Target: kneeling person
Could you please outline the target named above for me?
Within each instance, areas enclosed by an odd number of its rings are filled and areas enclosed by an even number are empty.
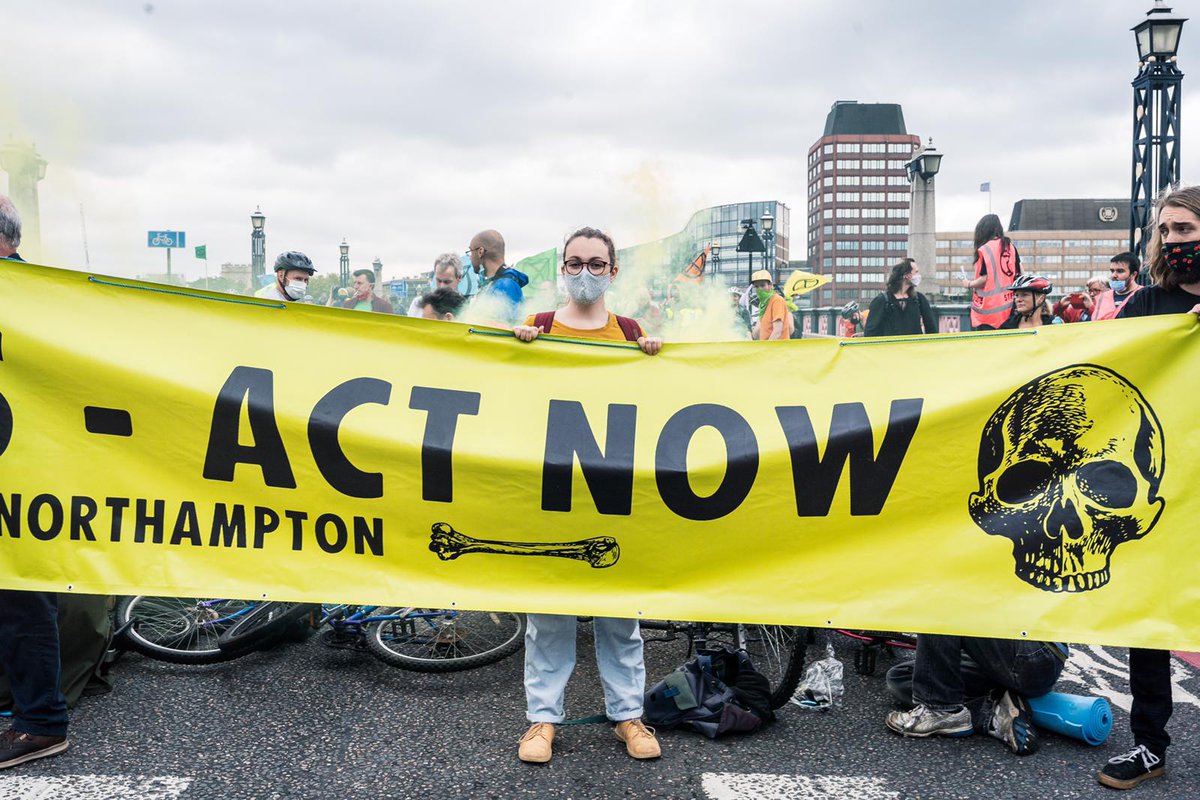
[[[606,309],[605,294],[618,272],[615,246],[609,236],[594,228],[580,228],[567,239],[561,270],[569,298],[564,308],[531,316],[512,331],[516,337],[530,343],[541,333],[566,336],[636,342],[644,353],[652,356],[661,350],[662,339],[647,337],[635,320],[617,316]],[[550,761],[556,725],[564,720],[564,694],[576,660],[576,618],[572,615],[529,614],[525,642],[525,686],[528,722],[533,723],[520,740],[519,759],[533,764]],[[653,731],[641,722],[646,674],[638,620],[596,617],[593,623],[597,661],[604,692],[607,718],[616,723],[615,736],[625,743],[628,754],[637,759],[657,758],[662,753]]]
[[[909,710],[890,712],[885,720],[888,728],[901,735],[922,738],[934,735],[963,736],[982,731],[1006,743],[1016,755],[1035,753],[1039,744],[1025,697],[1038,697],[1052,690],[1070,654],[1066,643],[1021,641],[923,634],[918,637],[916,658],[894,666],[887,674],[888,689],[899,704]]]

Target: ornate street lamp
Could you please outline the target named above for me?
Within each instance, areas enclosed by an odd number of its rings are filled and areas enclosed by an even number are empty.
[[[710,244],[710,251],[713,262],[713,275],[715,276],[719,271],[721,245],[715,241]]]
[[[928,145],[918,150],[913,159],[906,164],[906,169],[910,181],[915,181],[918,177],[927,183],[934,178],[939,171],[942,158],[942,154],[938,152],[932,143],[932,137],[930,136]]]
[[[349,251],[349,246],[344,238],[339,246],[340,254],[340,259],[339,263],[340,269],[340,287],[344,288],[348,287],[350,282]]]
[[[251,277],[252,288],[258,289],[259,277],[265,274],[265,217],[258,206],[250,218],[252,225],[252,244]]]
[[[1183,74],[1175,64],[1184,18],[1175,16],[1162,0],[1156,0],[1155,5],[1146,15],[1145,19],[1133,28],[1139,56],[1139,72],[1132,84],[1134,91],[1133,137],[1133,156],[1131,176],[1130,250],[1143,260],[1145,255],[1145,232],[1150,223],[1154,199],[1164,189],[1180,181],[1180,149],[1181,83]]]
[[[777,264],[775,256],[774,243],[775,236],[774,227],[774,217],[769,211],[765,210],[760,220],[765,249],[764,256],[764,267],[768,269],[772,274],[773,278],[773,282],[778,282],[777,268]]]
[[[939,172],[942,156],[933,145],[931,136],[927,145],[917,150],[911,160],[905,166],[911,186],[909,216],[908,243],[908,253],[925,272],[928,288],[926,292],[938,292],[936,265],[936,176]]]

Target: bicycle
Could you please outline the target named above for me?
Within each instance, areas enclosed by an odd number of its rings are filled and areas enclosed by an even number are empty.
[[[128,596],[120,598],[115,609],[116,639],[121,645],[154,659],[180,664],[195,665],[221,663],[243,654],[223,650],[217,645],[220,635],[262,603],[247,600],[161,597],[151,596]]]
[[[523,643],[525,617],[515,613],[411,608],[386,608],[247,600],[137,596],[121,598],[115,613],[120,644],[149,657],[177,664],[198,665],[226,662],[266,648],[307,629],[329,625],[342,639],[352,639],[387,664],[416,671],[439,672],[469,669],[498,661],[517,651]]]
[[[365,650],[388,665],[419,672],[446,672],[466,670],[497,662],[515,653],[524,643],[525,617],[513,612],[470,611],[408,607],[394,608],[341,604],[321,606],[312,616],[313,628],[330,627],[322,635],[326,645],[346,649]],[[255,625],[254,617],[269,614],[269,610],[250,614],[228,629],[218,640],[219,647],[236,651],[255,647],[255,636],[270,636],[270,626]],[[248,636],[247,627],[258,632]],[[276,620],[275,625],[286,624]]]
[[[807,629],[793,626],[653,620],[642,620],[642,629],[666,632],[663,636],[643,637],[646,642],[671,642],[686,636],[687,651],[684,661],[699,650],[722,645],[745,650],[756,667],[768,680],[771,691],[770,700],[772,708],[780,708],[792,697],[803,674],[809,634]]]
[[[894,662],[897,658],[899,649],[915,651],[917,644],[917,636],[913,634],[894,632],[859,630],[833,629],[833,632],[855,640],[859,643],[854,654],[854,666],[857,673],[866,676],[872,675],[876,670],[879,654],[884,653]]]

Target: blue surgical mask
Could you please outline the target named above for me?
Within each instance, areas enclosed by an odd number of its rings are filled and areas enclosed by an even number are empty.
[[[1124,292],[1127,284],[1124,280],[1109,279],[1108,283],[1111,289],[1115,292],[1120,293]]]

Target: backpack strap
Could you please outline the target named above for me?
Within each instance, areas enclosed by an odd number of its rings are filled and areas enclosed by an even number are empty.
[[[540,312],[535,315],[534,320],[534,327],[539,328],[542,333],[549,333],[552,327],[556,311]]]
[[[619,326],[627,341],[631,342],[635,342],[643,335],[639,325],[636,320],[618,315],[616,315],[616,319]]]

